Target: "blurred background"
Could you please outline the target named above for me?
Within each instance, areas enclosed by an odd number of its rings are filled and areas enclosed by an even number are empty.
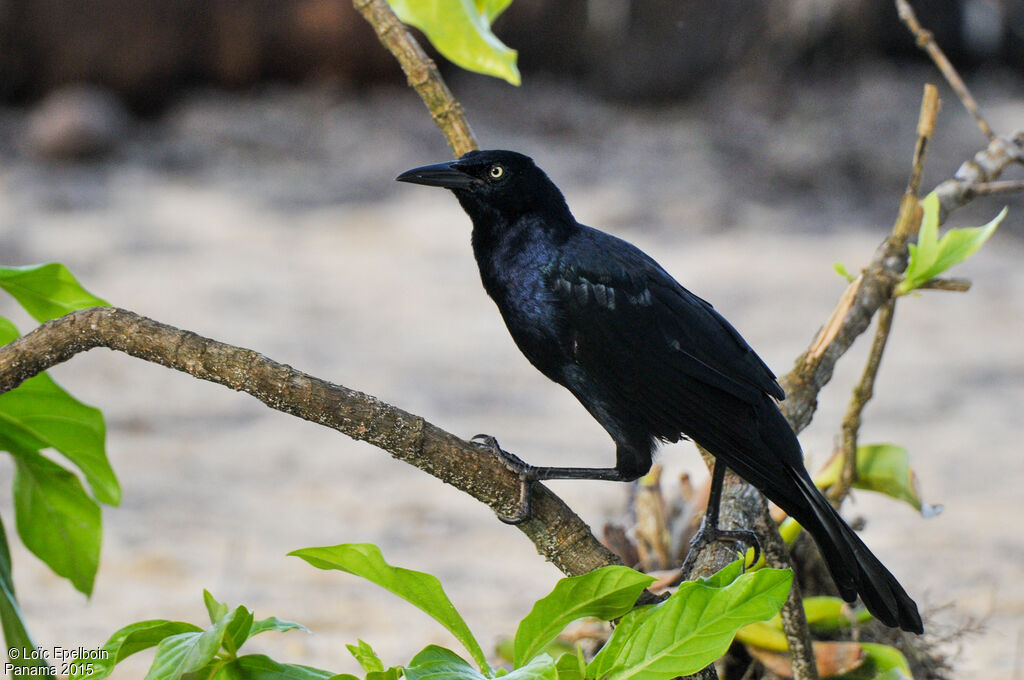
[[[468,220],[447,193],[393,183],[398,172],[451,155],[427,113],[371,30],[345,0],[3,0],[0,4],[0,264],[63,261],[93,293],[121,307],[236,345],[389,401],[464,437],[486,431],[528,461],[545,464],[601,464],[614,460],[612,443],[570,395],[538,374],[518,354],[481,287],[470,250]],[[944,103],[928,159],[926,188],[948,177],[987,142],[883,0],[845,2],[709,0],[515,0],[494,29],[519,55],[525,83],[519,88],[440,64],[484,146],[511,148],[531,154],[564,190],[577,218],[635,242],[733,322],[779,375],[804,350],[846,286],[831,264],[860,269],[891,226],[910,166],[922,84],[937,83]],[[250,398],[111,352],[96,350],[51,372],[69,391],[106,412],[109,455],[125,489],[122,507],[104,509],[104,546],[95,591],[88,602],[12,540],[15,582],[22,607],[40,646],[98,647],[120,626],[149,617],[203,622],[202,587],[228,602],[306,624],[314,633],[257,637],[251,651],[342,672],[356,670],[343,645],[363,636],[391,664],[401,664],[426,643],[453,644],[442,630],[410,606],[351,577],[314,570],[284,553],[300,547],[362,541],[378,543],[392,563],[437,574],[486,647],[505,635],[559,576],[518,532],[495,521],[485,507],[377,450],[270,410]],[[1024,471],[1017,426],[1024,391],[1020,323],[1024,315],[1024,201],[1018,196],[979,200],[954,216],[951,225],[981,224],[1008,203],[1011,213],[990,243],[956,273],[975,280],[968,295],[931,292],[900,302],[894,333],[862,433],[863,442],[893,441],[909,448],[926,502],[945,504],[945,512],[926,522],[907,506],[861,491],[846,513],[866,520],[865,539],[918,600],[964,676],[1024,678],[1024,539],[1015,518]],[[1005,134],[1024,128],[1024,1],[936,0],[915,8],[966,78],[994,129]],[[801,437],[812,469],[827,460],[867,348],[862,340],[841,364],[813,425]],[[551,485],[593,526],[629,519],[624,485],[563,482]],[[688,444],[660,453],[670,473],[706,474]],[[11,528],[10,464],[0,460],[0,512]],[[144,652],[113,677],[142,677],[152,656]],[[27,331],[34,323],[2,297],[0,311]]]

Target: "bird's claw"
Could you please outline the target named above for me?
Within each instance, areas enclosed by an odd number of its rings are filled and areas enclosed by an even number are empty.
[[[501,448],[497,440],[493,436],[485,434],[477,434],[471,438],[471,441],[476,442],[499,458],[504,466],[520,478],[520,491],[519,508],[514,515],[508,516],[497,514],[499,520],[507,524],[514,525],[520,524],[529,518],[532,513],[532,504],[531,483],[537,480],[535,468],[524,462],[517,456]]]
[[[753,558],[749,563],[744,559],[744,568],[757,563],[761,555],[761,549],[759,541],[756,535],[753,531],[742,529],[728,530],[710,525],[706,522],[702,522],[700,528],[690,541],[690,551],[684,563],[684,569],[687,564],[692,568],[691,562],[695,562],[702,549],[708,545],[718,541],[730,543],[745,543],[753,550]]]

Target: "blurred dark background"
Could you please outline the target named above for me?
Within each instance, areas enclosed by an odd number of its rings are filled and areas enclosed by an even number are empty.
[[[293,82],[328,80],[361,86],[401,80],[397,67],[347,0],[6,0],[0,4],[0,102],[29,105],[55,89],[74,83],[92,83],[112,91],[136,113],[157,113],[185,89],[199,84],[240,89],[271,80]],[[685,0],[517,0],[499,20],[495,32],[519,52],[522,70],[528,75],[542,72],[571,77],[607,97],[662,101],[683,98],[708,81],[749,68],[779,76],[834,69],[838,64],[868,58],[922,59],[896,18],[891,0]],[[969,67],[1003,65],[1024,74],[1024,0],[931,0],[917,3],[916,12],[958,65]]]

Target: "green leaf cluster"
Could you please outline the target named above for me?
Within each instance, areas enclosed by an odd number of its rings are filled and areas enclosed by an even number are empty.
[[[208,591],[204,591],[204,599],[211,623],[205,629],[186,622],[159,619],[137,622],[116,631],[104,645],[99,660],[76,663],[69,680],[100,680],[109,676],[117,664],[135,653],[156,647],[156,654],[145,680],[255,680],[326,680],[336,676],[329,672],[306,666],[279,663],[264,655],[239,655],[239,651],[245,642],[256,635],[269,631],[284,632],[292,630],[309,631],[302,625],[274,617],[256,620],[252,611],[243,606],[232,608],[214,598]]]
[[[449,60],[464,69],[504,79],[514,85],[520,85],[521,77],[516,64],[517,52],[503,44],[491,31],[491,24],[510,5],[512,0],[388,0],[388,3],[402,22],[420,29],[436,49]]]
[[[922,220],[916,244],[909,244],[909,260],[904,279],[896,288],[896,295],[904,295],[937,277],[953,266],[965,260],[978,250],[992,234],[1006,216],[1007,211],[1006,207],[992,220],[981,227],[951,228],[940,239],[938,235],[940,205],[937,193],[931,192],[921,202],[923,213]]]
[[[659,680],[694,673],[723,655],[740,626],[776,615],[787,596],[793,578],[789,570],[766,569],[744,575],[739,560],[708,581],[685,583],[670,597],[657,605],[634,608],[635,601],[654,578],[622,566],[608,566],[580,576],[562,579],[548,595],[538,601],[518,626],[513,644],[513,669],[493,671],[482,656],[481,648],[433,575],[387,565],[377,547],[367,544],[343,544],[338,546],[302,549],[291,553],[322,569],[334,569],[362,576],[398,595],[433,617],[459,640],[476,663],[475,667],[451,650],[431,645],[418,654],[400,671],[411,680],[463,679],[478,680],[497,677],[538,680],[630,679]],[[588,665],[579,651],[562,653],[556,660],[545,652],[567,624],[582,618],[622,619],[604,648]],[[357,659],[374,658],[373,665],[362,664],[365,671],[382,673],[383,666],[365,643],[349,648]]]
[[[105,422],[100,411],[75,399],[45,373],[26,380],[19,388],[0,395],[0,450],[12,455],[15,468],[13,491],[16,530],[27,548],[82,593],[90,594],[98,566],[101,538],[101,503],[114,506],[120,503],[121,489],[105,453]],[[85,290],[63,264],[53,263],[24,267],[0,267],[0,288],[10,294],[37,321],[44,322],[78,309],[108,304]],[[33,649],[33,645],[16,602],[6,535],[0,523],[0,614],[7,648]],[[20,335],[14,323],[0,316],[0,346],[11,342]],[[46,666],[45,662],[9,654],[12,663],[23,666]],[[47,450],[58,452],[78,473],[42,453]]]

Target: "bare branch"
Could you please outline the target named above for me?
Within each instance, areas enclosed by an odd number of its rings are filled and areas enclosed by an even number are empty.
[[[478,143],[461,106],[442,79],[433,60],[427,55],[384,0],[353,0],[354,7],[373,27],[381,42],[397,60],[406,76],[409,84],[420,96],[436,124],[440,129],[457,158],[478,147]]]
[[[873,315],[892,298],[894,289],[907,265],[906,239],[893,235],[882,242],[870,264],[865,268],[851,302],[841,301],[843,310],[830,341],[822,345],[815,339],[808,351],[798,357],[792,370],[779,381],[788,395],[783,407],[791,424],[798,433],[809,424],[817,407],[817,395],[831,378],[837,361],[869,326]],[[940,201],[940,221],[944,221],[952,211],[969,203],[977,194],[976,187],[997,180],[1003,169],[1024,159],[1024,130],[1011,137],[996,137],[989,145],[960,167],[953,178],[942,182],[935,189]],[[909,202],[905,201],[900,209],[906,209]]]
[[[329,427],[357,440],[365,441],[465,492],[502,514],[510,514],[518,505],[520,480],[493,456],[417,416],[383,402],[370,395],[333,384],[274,361],[254,351],[222,343],[116,308],[93,308],[76,312],[46,323],[0,349],[0,393],[11,390],[30,377],[89,349],[105,347],[252,395],[272,408]],[[593,537],[589,527],[563,502],[539,483],[534,486],[532,517],[519,526],[543,556],[568,575],[578,575],[620,560]]]
[[[861,378],[854,390],[851,400],[841,426],[842,433],[841,446],[844,463],[838,482],[829,491],[829,498],[837,507],[846,496],[856,480],[856,470],[858,437],[863,409],[873,396],[873,388],[891,329],[895,306],[895,300],[889,300],[879,311],[875,337]]]
[[[955,68],[945,55],[934,39],[933,34],[921,26],[908,0],[895,0],[898,15],[914,36],[919,47],[926,52],[939,69],[966,109],[975,119],[982,132],[990,141],[995,139],[995,134],[981,113],[979,106]]]

